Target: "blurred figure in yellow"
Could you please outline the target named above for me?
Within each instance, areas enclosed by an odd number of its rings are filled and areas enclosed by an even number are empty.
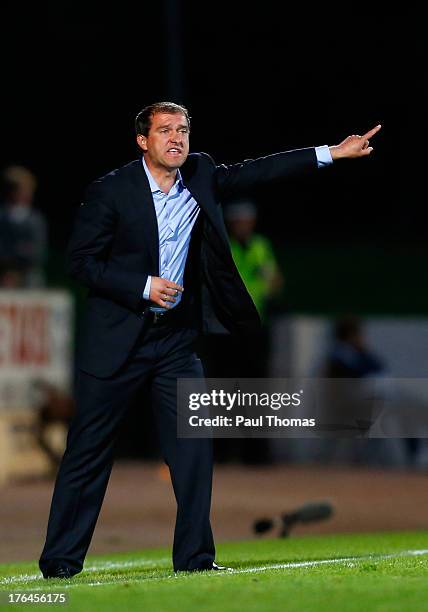
[[[266,237],[255,232],[257,220],[257,213],[255,205],[251,201],[243,200],[231,204],[226,208],[225,217],[230,239],[232,253],[236,266],[260,314],[262,321],[266,320],[268,301],[282,289],[284,282],[270,240]]]
[[[47,244],[47,233],[46,222],[42,213],[33,207],[34,196],[37,186],[37,180],[33,173],[23,166],[11,165],[2,172],[2,200],[0,210],[0,288],[42,287],[45,283],[44,278],[43,265],[45,261]]]

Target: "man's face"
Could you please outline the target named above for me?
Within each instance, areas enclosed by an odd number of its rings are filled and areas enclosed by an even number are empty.
[[[169,114],[167,113],[156,113],[152,118],[152,123],[147,137],[143,135],[137,135],[137,143],[144,152],[146,158],[156,167],[171,170],[181,167],[188,155],[189,151],[189,127],[185,115],[180,113]]]

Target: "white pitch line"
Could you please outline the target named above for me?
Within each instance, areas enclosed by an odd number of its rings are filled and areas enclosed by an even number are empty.
[[[381,561],[406,557],[412,557],[428,555],[428,549],[401,551],[396,553],[325,559],[311,561],[291,562],[274,564],[238,569],[231,569],[228,571],[221,571],[203,572],[207,576],[226,576],[249,573],[258,573],[272,570],[308,568],[316,567],[324,565],[347,564],[352,567],[355,564],[366,561]],[[99,586],[135,582],[156,581],[192,575],[187,573],[180,574],[170,573],[165,576],[155,576],[144,578],[123,578],[113,581],[100,581],[87,583],[81,582],[72,583],[66,582],[61,588],[67,588],[87,586]],[[116,562],[109,562],[85,568],[85,571],[97,571],[103,569],[128,567],[154,564],[153,565],[164,559],[158,559],[152,561],[146,560],[140,561]],[[0,581],[0,584],[6,585],[14,582],[35,579],[31,576],[20,575],[20,576],[7,578]],[[36,579],[42,579],[45,585],[42,589],[43,591],[48,585],[40,575],[36,575]],[[25,590],[41,590],[41,587],[32,587]]]
[[[403,551],[399,553],[394,553],[382,555],[373,555],[357,557],[340,558],[310,561],[284,563],[250,568],[245,568],[237,570],[233,570],[233,573],[249,573],[258,572],[276,569],[291,569],[309,567],[316,567],[322,565],[329,564],[352,563],[370,560],[375,561],[387,560],[395,558],[428,555],[428,549],[424,550],[413,550]]]
[[[120,569],[130,567],[153,565],[153,569],[155,569],[158,563],[168,562],[170,559],[166,557],[162,558],[159,558],[155,560],[139,560],[119,562],[107,561],[108,562],[98,561],[94,561],[88,566],[83,567],[85,572],[94,572],[102,570]],[[13,576],[0,579],[0,585],[14,584],[22,582],[23,583],[33,580],[39,580],[44,581],[43,574],[39,573],[34,575],[24,574]]]

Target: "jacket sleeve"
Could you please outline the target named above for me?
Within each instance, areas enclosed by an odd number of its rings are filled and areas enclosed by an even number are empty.
[[[116,265],[109,256],[113,243],[117,222],[117,213],[106,189],[99,180],[89,185],[85,193],[84,199],[79,208],[76,215],[74,226],[67,250],[67,270],[70,276],[88,288],[96,291],[100,294],[139,314],[150,302],[143,299],[143,293],[148,274],[128,272],[121,267]]]
[[[228,197],[237,195],[241,192],[246,191],[256,186],[275,181],[303,175],[317,170],[317,160],[314,146],[312,147],[282,152],[255,159],[248,159],[236,164],[230,165],[223,164],[215,166],[215,185],[220,197]]]

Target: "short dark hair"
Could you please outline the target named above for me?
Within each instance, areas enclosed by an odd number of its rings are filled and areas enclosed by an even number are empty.
[[[152,123],[152,118],[155,114],[160,113],[176,114],[178,113],[186,115],[185,116],[190,130],[190,117],[187,108],[181,105],[171,102],[157,102],[143,108],[137,115],[135,119],[135,126],[136,134],[142,134],[147,137]]]

